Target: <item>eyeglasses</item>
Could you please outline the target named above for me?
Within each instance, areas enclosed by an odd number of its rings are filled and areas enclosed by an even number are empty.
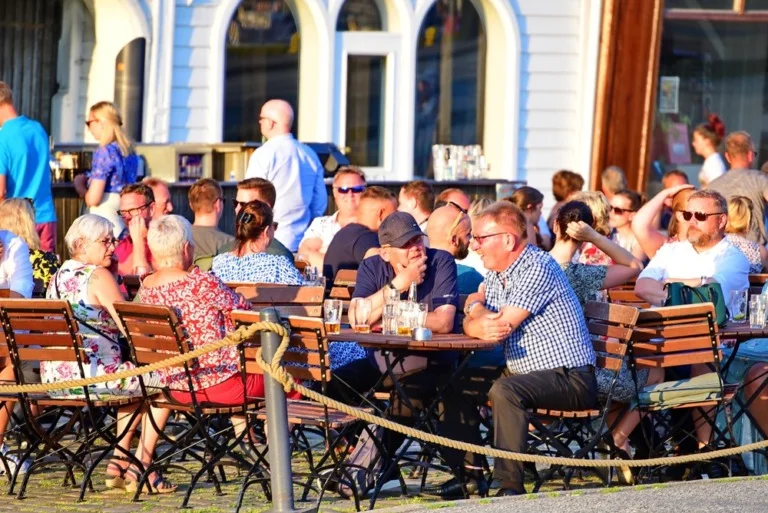
[[[149,207],[154,202],[150,202],[141,206],[129,209],[123,210],[118,210],[117,213],[122,217],[132,217],[137,215],[141,213],[145,209]]]
[[[486,239],[492,237],[500,235],[510,235],[514,236],[514,234],[507,232],[496,232],[498,233],[494,233],[480,236],[474,234],[470,234],[470,240],[475,239],[473,240],[477,241],[478,245],[482,245]]]
[[[34,207],[34,199],[32,198],[26,197],[21,199],[25,200],[31,207],[35,208]]]
[[[453,201],[447,201],[447,205],[450,205],[456,208],[463,214],[468,215],[468,211]]]
[[[454,232],[466,214],[461,208],[454,204],[460,211],[448,231],[447,235],[447,239],[450,240],[452,239]]]
[[[718,215],[722,215],[726,213],[724,212],[707,213],[701,212],[694,212],[684,210],[680,212],[682,216],[685,221],[689,221],[694,217],[698,222],[702,222],[706,221],[708,217]]]
[[[101,243],[106,247],[115,246],[117,245],[119,241],[113,237],[109,237],[96,241]]]
[[[85,124],[89,129],[90,127],[90,125],[95,122],[99,122],[99,120],[95,119],[91,119],[93,120],[87,120],[86,119]]]
[[[622,215],[626,213],[631,213],[636,212],[636,210],[630,209],[626,209],[618,207],[611,206],[611,209],[614,214],[618,215]]]
[[[359,194],[366,190],[366,185],[361,185],[359,186],[352,186],[348,187],[344,186],[340,187],[333,187],[341,194],[346,194],[350,193]]]
[[[241,201],[235,200],[237,199],[232,199],[233,206],[236,211],[239,208],[243,208],[248,202]]]

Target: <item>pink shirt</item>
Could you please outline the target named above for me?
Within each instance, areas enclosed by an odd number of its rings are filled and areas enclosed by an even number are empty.
[[[114,254],[118,261],[118,272],[122,275],[130,275],[134,274],[133,262],[131,257],[133,250],[133,242],[129,234],[119,241],[119,242],[115,248]],[[144,242],[148,263],[152,266],[152,257],[146,240]]]

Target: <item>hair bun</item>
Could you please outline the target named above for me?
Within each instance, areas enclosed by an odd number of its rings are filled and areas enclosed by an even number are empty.
[[[716,135],[720,138],[723,138],[725,135],[725,125],[721,118],[715,113],[710,113],[708,116],[708,128]]]

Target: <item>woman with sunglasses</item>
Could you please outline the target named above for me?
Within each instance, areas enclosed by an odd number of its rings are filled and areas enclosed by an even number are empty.
[[[29,249],[29,258],[33,271],[34,289],[31,297],[44,297],[46,289],[51,278],[59,270],[59,263],[56,254],[41,250],[40,245],[40,238],[35,228],[35,212],[31,202],[25,198],[10,198],[0,203],[0,230],[10,231],[22,239],[27,245]]]
[[[237,215],[235,233],[235,246],[232,251],[218,255],[213,259],[211,272],[225,282],[241,282],[298,285],[303,284],[302,276],[286,257],[267,253],[266,250],[274,236],[275,227],[272,210],[266,203],[255,200],[244,205]]]
[[[116,106],[109,102],[103,101],[93,105],[89,111],[86,124],[90,133],[100,143],[93,155],[91,171],[75,177],[75,187],[79,195],[83,198],[89,213],[96,214],[108,219],[114,226],[113,235],[118,238],[125,228],[125,224],[117,212],[120,207],[119,194],[123,187],[136,181],[139,162],[139,158],[134,151],[133,144],[123,130],[121,116]]]
[[[686,241],[687,237],[687,223],[681,221],[678,217],[686,208],[688,197],[696,191],[692,184],[682,184],[662,191],[655,196],[639,209],[632,220],[631,227],[638,243],[647,257],[652,260],[659,248],[668,242]],[[666,234],[659,229],[659,222],[665,205],[671,205],[672,214]]]
[[[623,189],[616,193],[610,200],[609,226],[612,228],[611,239],[641,261],[645,260],[645,255],[632,230],[631,223],[636,213],[640,208],[642,204],[642,198],[637,192],[627,189]]]

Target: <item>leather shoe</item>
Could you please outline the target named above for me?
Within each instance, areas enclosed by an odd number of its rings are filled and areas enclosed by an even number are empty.
[[[438,496],[444,499],[459,499],[464,498],[469,495],[477,494],[484,498],[488,493],[489,485],[485,479],[481,478],[476,480],[474,478],[466,483],[461,482],[455,477],[437,486],[426,486],[423,491],[425,494]]]
[[[511,488],[500,488],[495,495],[495,497],[506,497],[519,496],[524,494],[522,493],[517,491]]]

